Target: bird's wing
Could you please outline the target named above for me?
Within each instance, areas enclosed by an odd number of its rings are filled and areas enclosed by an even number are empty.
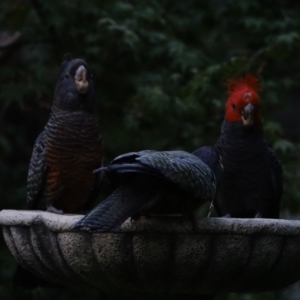
[[[120,182],[119,174],[136,173],[143,173],[157,175],[161,175],[157,171],[153,170],[147,166],[139,163],[136,159],[143,155],[158,152],[154,150],[144,150],[137,152],[131,152],[123,154],[115,158],[111,163],[111,164],[106,167],[101,168],[97,170],[106,174],[110,181],[116,186],[118,186]]]
[[[212,199],[215,193],[216,187],[216,179],[211,169],[203,162],[193,154],[183,151],[165,151],[163,152],[155,152],[146,154],[137,158],[137,161],[159,171],[168,180],[178,185],[183,189],[193,193],[197,197],[201,197],[205,199]]]
[[[148,180],[147,176],[138,176],[134,182],[132,183],[121,185],[108,197],[97,206],[90,212],[72,226],[71,229],[77,229],[84,227],[94,230],[102,231],[103,232],[113,230],[120,226],[128,217],[133,216],[140,212],[146,203],[152,199],[156,192],[155,187]]]
[[[127,163],[134,162],[138,157],[149,154],[156,152],[158,151],[154,150],[143,150],[141,151],[135,152],[131,152],[120,155],[114,159],[111,163],[112,164],[116,164]]]
[[[27,209],[37,209],[37,203],[39,200],[42,189],[43,183],[45,179],[46,175],[46,166],[45,162],[46,152],[46,144],[45,146],[46,138],[46,131],[44,130],[39,136],[36,141],[34,146],[30,163],[29,167],[27,183]]]

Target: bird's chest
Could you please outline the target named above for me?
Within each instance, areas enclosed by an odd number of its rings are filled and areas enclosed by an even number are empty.
[[[261,186],[269,183],[271,174],[271,169],[267,145],[264,140],[247,140],[243,139],[239,140],[233,140],[227,139],[222,145],[220,153],[222,157],[222,161],[224,168],[224,182],[229,184],[233,187],[234,186],[240,187],[239,190],[247,191],[249,189],[257,189],[258,185]]]
[[[64,182],[64,186],[71,182],[77,183],[86,181],[94,177],[92,173],[94,169],[100,165],[102,158],[100,138],[97,125],[93,123],[86,123],[83,121],[72,123],[59,122],[49,127],[46,148],[46,165],[52,172],[56,172],[62,182]]]

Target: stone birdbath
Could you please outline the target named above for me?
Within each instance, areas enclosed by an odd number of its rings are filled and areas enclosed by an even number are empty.
[[[188,219],[178,218],[140,218],[136,221],[127,220],[118,231],[110,233],[100,233],[88,231],[70,231],[71,225],[82,217],[81,215],[59,215],[46,212],[32,211],[1,210],[0,221],[6,243],[16,260],[27,269],[48,281],[54,283],[91,287],[104,291],[109,294],[120,294],[135,299],[164,299],[168,295],[176,297],[181,296],[185,299],[204,299],[203,294],[223,292],[262,292],[280,289],[300,280],[300,221],[261,219],[242,219],[198,218],[194,227]]]

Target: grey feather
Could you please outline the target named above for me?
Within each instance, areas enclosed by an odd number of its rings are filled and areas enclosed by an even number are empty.
[[[45,156],[46,158],[46,148],[45,144],[46,140],[46,134],[45,129],[38,137],[34,145],[29,167],[27,185],[27,209],[36,209],[36,203],[38,202],[38,198],[41,192],[46,173]]]
[[[71,227],[74,229],[85,227],[102,231],[113,230],[122,224],[128,217],[133,216],[141,212],[146,213],[153,210],[159,213],[191,213],[198,207],[206,201],[212,201],[215,195],[217,185],[217,181],[214,173],[209,166],[193,154],[182,151],[161,151],[147,150],[148,151],[132,152],[119,156],[111,162],[111,165],[100,170],[114,175],[112,178],[113,181],[119,180],[119,186],[113,193],[82,219]]]

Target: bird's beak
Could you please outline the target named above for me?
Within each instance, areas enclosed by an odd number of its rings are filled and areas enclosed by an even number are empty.
[[[254,106],[250,103],[246,105],[242,111],[242,122],[244,127],[251,127],[253,125],[254,117],[254,110],[255,110]]]
[[[79,93],[84,94],[87,92],[89,85],[88,81],[87,80],[87,72],[86,68],[82,65],[81,66],[80,65],[76,71],[75,76],[75,80],[76,86],[78,90]]]

